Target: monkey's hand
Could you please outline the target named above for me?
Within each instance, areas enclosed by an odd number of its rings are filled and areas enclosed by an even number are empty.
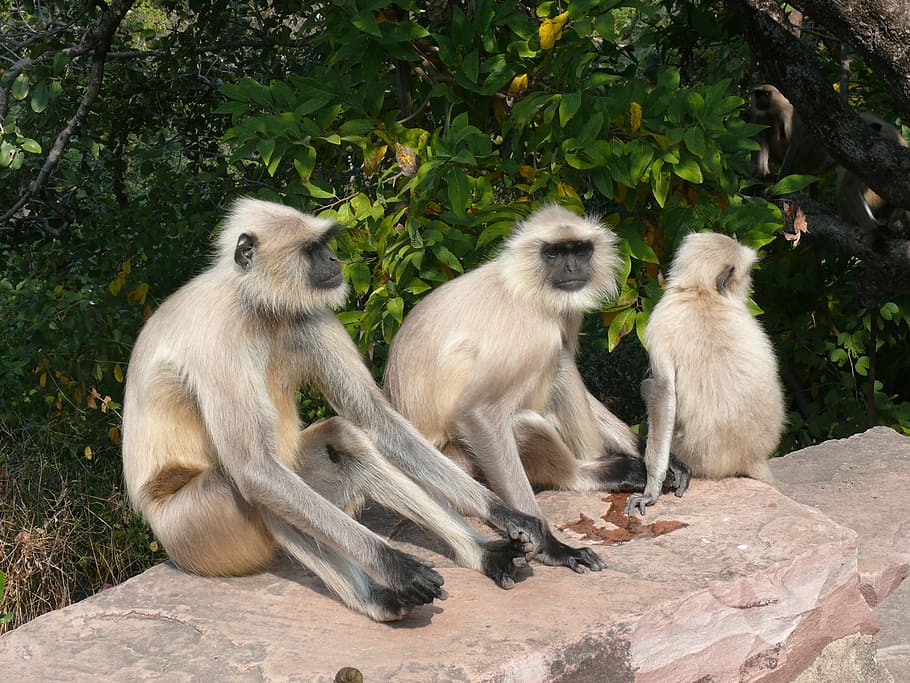
[[[632,516],[637,508],[643,517],[644,516],[646,506],[654,505],[658,498],[658,495],[650,495],[643,493],[638,494],[633,494],[629,496],[624,512],[628,516]]]
[[[487,542],[484,547],[484,556],[482,560],[482,571],[500,587],[504,589],[511,589],[514,585],[514,573],[517,568],[527,566],[528,562],[536,553],[537,547],[528,539],[527,535],[517,538],[506,538],[502,540]]]
[[[679,460],[671,453],[669,461],[667,473],[669,476],[664,480],[663,489],[664,492],[673,491],[676,497],[682,497],[689,485],[691,478],[691,468],[685,463]],[[644,513],[642,508],[642,515]]]
[[[591,548],[573,548],[561,542],[547,529],[547,535],[542,549],[536,557],[543,563],[552,566],[566,566],[578,573],[583,573],[586,566],[593,571],[601,571],[606,566],[602,559]]]
[[[431,562],[416,557],[391,547],[387,547],[382,563],[384,570],[384,581],[390,590],[394,592],[398,599],[407,606],[413,606],[431,603],[435,599],[443,600],[448,597],[446,591],[442,587],[445,579],[434,570]]]

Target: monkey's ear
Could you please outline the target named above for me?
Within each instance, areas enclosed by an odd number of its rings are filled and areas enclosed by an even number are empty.
[[[234,260],[243,270],[247,272],[251,270],[253,265],[253,261],[256,249],[256,240],[255,236],[243,232],[238,238],[237,244],[234,254]]]
[[[735,271],[735,266],[731,265],[724,269],[716,278],[716,286],[717,290],[721,295],[725,295],[729,279],[732,277]]]

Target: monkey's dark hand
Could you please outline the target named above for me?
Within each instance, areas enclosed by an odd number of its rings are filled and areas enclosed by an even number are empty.
[[[504,589],[511,589],[514,585],[514,573],[517,568],[527,566],[528,562],[536,553],[537,547],[528,540],[527,536],[523,534],[523,538],[506,538],[501,540],[488,542],[484,546],[484,556],[482,560],[482,571],[500,587]]]
[[[691,468],[685,463],[679,460],[671,453],[669,461],[667,473],[669,476],[664,480],[663,491],[666,492],[673,491],[676,497],[682,497],[689,485],[691,478]],[[653,501],[647,504],[653,504]],[[642,507],[642,515],[644,511]]]
[[[503,530],[508,537],[514,541],[519,541],[523,544],[530,543],[533,548],[531,552],[535,554],[541,550],[545,543],[546,536],[548,532],[543,521],[536,517],[518,511],[500,503],[491,510],[491,521],[498,527]]]
[[[449,597],[443,588],[444,578],[434,570],[432,563],[408,554],[388,546],[382,564],[385,570],[385,581],[388,586],[403,603],[413,606],[430,603],[435,599],[443,600]]]
[[[628,516],[632,516],[637,508],[642,516],[644,516],[646,506],[654,505],[658,498],[658,496],[647,495],[643,493],[639,494],[633,494],[629,496],[624,512]]]
[[[577,573],[583,573],[585,566],[593,571],[601,571],[606,566],[602,559],[590,548],[573,548],[561,542],[548,530],[543,549],[537,554],[537,559],[544,564],[552,566],[564,566],[568,567]]]

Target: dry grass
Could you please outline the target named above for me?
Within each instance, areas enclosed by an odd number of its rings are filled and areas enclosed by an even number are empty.
[[[45,430],[40,439],[35,436],[37,430],[0,425],[0,570],[6,574],[6,589],[0,601],[0,614],[12,614],[9,624],[0,624],[0,634],[44,613],[67,605],[123,580],[161,559],[150,553],[148,532],[128,509],[121,492],[119,454],[115,448],[98,449],[90,461],[80,456],[70,447],[60,450],[60,437]]]

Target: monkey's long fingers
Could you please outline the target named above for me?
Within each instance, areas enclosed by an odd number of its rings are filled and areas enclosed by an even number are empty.
[[[653,505],[656,501],[658,497],[642,494],[632,494],[628,500],[624,512],[628,516],[632,516],[637,508],[642,516],[644,516],[646,506]]]
[[[668,471],[673,478],[675,485],[674,495],[678,497],[682,497],[689,485],[691,478],[691,468],[685,463],[679,460],[671,454],[668,467]]]

